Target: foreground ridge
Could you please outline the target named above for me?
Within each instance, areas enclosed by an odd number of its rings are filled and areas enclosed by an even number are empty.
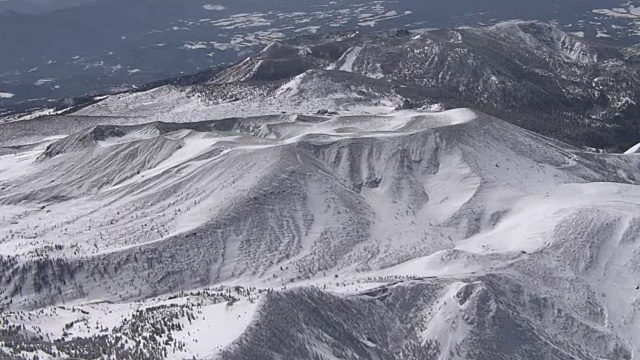
[[[593,154],[547,139],[468,108],[439,112],[382,109],[376,114],[315,116],[291,114],[182,123],[157,122],[135,125],[98,125],[61,138],[5,148],[0,192],[3,320],[2,351],[15,358],[35,353],[94,358],[106,353],[119,358],[255,357],[323,358],[328,350],[336,358],[493,358],[497,353],[514,358],[631,358],[635,339],[632,304],[619,302],[625,291],[635,291],[633,259],[636,250],[639,160],[635,155]],[[263,344],[269,332],[281,332],[280,340]]]

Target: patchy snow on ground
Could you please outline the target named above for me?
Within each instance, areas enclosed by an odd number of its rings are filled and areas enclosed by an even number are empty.
[[[630,7],[624,8],[602,9],[597,9],[591,10],[595,13],[612,17],[624,18],[631,19],[640,19],[640,7],[628,6]]]
[[[203,8],[207,10],[214,11],[221,11],[226,9],[226,7],[222,5],[214,4],[205,4],[207,5],[203,5]]]

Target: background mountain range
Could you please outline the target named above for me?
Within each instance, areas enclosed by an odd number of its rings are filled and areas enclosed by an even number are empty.
[[[11,0],[0,2],[0,92],[0,109],[30,108],[42,106],[53,100],[116,91],[237,61],[272,42],[302,34],[327,33],[342,30],[382,30],[396,28],[439,28],[486,25],[515,18],[556,22],[563,30],[591,38],[606,37],[608,43],[620,45],[635,45],[639,28],[638,1],[605,0],[571,1],[517,1],[491,0],[471,2],[460,0],[444,2],[415,0],[363,2],[352,0],[328,1],[280,1],[258,2],[246,0],[211,3],[203,0],[183,1],[170,0],[154,1],[44,1]]]

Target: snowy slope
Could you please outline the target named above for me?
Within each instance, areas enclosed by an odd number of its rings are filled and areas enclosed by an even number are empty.
[[[490,358],[498,353],[511,358],[630,358],[640,344],[633,302],[640,194],[637,187],[640,159],[633,155],[592,154],[537,135],[468,108],[441,112],[397,110],[376,103],[375,96],[351,95],[341,88],[346,99],[339,115],[286,114],[189,122],[141,122],[171,115],[176,109],[130,108],[128,104],[145,106],[138,95],[127,95],[81,111],[86,118],[94,111],[109,123],[64,135],[68,116],[48,119],[58,135],[12,148],[0,158],[0,243],[4,323],[14,326],[2,333],[2,351],[19,355],[17,344],[30,344],[26,355],[38,351],[88,357],[109,347],[118,358],[180,358],[218,356],[237,360],[254,356],[274,357],[365,358],[434,358],[443,359]],[[277,89],[282,104],[289,100],[291,110],[304,110],[307,103],[295,100],[304,94],[320,99],[326,96],[313,72]],[[321,309],[319,317],[303,321],[304,346],[294,345],[297,329],[288,327],[296,316],[306,316],[308,305]],[[180,294],[220,285],[210,300]],[[428,298],[419,301],[403,292],[423,292],[426,285],[432,289]],[[282,331],[281,341],[257,345],[273,331]],[[192,107],[204,114],[229,104]],[[135,340],[145,326],[156,336]],[[285,308],[293,310],[291,321],[276,315]],[[226,309],[228,300],[229,290],[241,301]],[[382,319],[377,326],[362,321],[372,316]],[[96,341],[95,348],[81,346],[82,341]],[[518,340],[508,338],[513,330],[520,334]],[[54,352],[47,343],[59,339]],[[135,117],[127,118],[123,109],[130,109]],[[483,345],[507,341],[503,347]],[[123,112],[105,117],[105,110]],[[225,330],[207,324],[220,322]],[[6,141],[20,143],[19,135]]]

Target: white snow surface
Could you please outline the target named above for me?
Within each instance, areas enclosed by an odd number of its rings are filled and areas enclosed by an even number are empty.
[[[624,154],[634,154],[640,152],[640,143],[638,143],[626,151]]]
[[[120,304],[102,301],[46,307],[29,314],[26,319],[21,312],[7,312],[2,315],[10,325],[22,325],[29,331],[44,337],[55,339],[65,338],[70,339],[102,335],[119,334],[131,343],[137,340],[128,333],[129,325],[135,323],[134,315],[141,312],[161,313],[166,317],[172,310],[189,312],[189,316],[176,319],[182,328],[176,331],[171,331],[171,337],[176,340],[173,344],[183,343],[183,347],[172,345],[166,347],[171,350],[165,358],[179,360],[195,357],[199,359],[210,359],[227,346],[245,330],[252,320],[259,303],[260,295],[248,293],[232,303],[217,296],[228,293],[229,289],[218,288],[217,290],[207,290],[203,293],[181,294],[173,298],[161,297],[145,301]]]
[[[226,7],[222,5],[214,4],[205,4],[207,5],[203,5],[203,8],[207,10],[214,11],[221,11],[226,9]]]
[[[328,69],[331,70],[339,70],[349,72],[353,72],[353,67],[356,60],[360,52],[364,48],[360,47],[353,47],[345,52],[342,56],[336,63],[329,66]],[[341,64],[339,66],[336,64]]]
[[[229,101],[211,100],[196,92],[171,86],[165,86],[145,92],[114,95],[98,103],[77,111],[77,115],[94,117],[101,116],[122,118],[121,123],[140,123],[140,121],[191,122],[232,117],[246,117],[284,113],[313,114],[321,109],[337,110],[342,114],[372,114],[390,112],[403,101],[395,95],[387,93],[373,93],[356,84],[346,84],[325,79],[322,72],[310,71],[297,76],[279,88],[273,95],[265,96],[257,91],[253,93],[243,93],[242,99]],[[259,62],[250,67],[248,75],[259,66]],[[366,97],[361,95],[362,91],[368,92]]]

